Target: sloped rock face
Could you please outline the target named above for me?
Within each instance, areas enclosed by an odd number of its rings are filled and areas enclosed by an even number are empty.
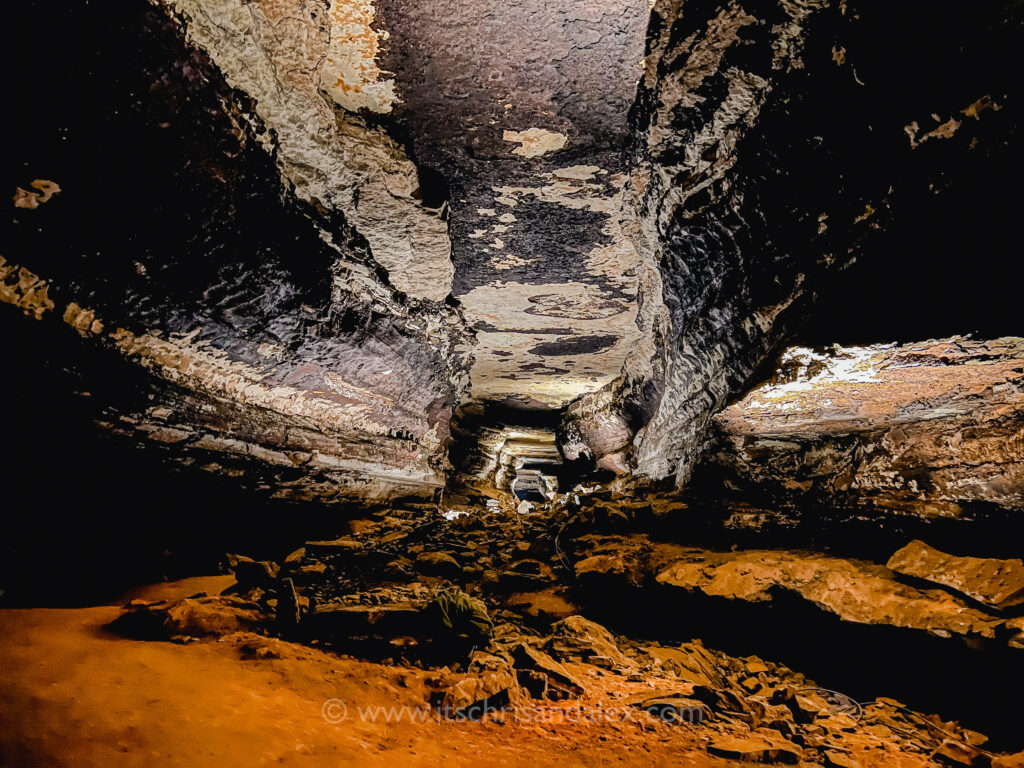
[[[1024,342],[1016,337],[982,342],[959,338],[915,344],[836,349],[823,353],[797,348],[783,357],[778,376],[718,414],[714,420],[717,445],[714,461],[727,485],[749,496],[759,494],[777,504],[826,504],[832,507],[865,507],[926,516],[955,516],[971,505],[985,504],[1011,510],[1024,507]]]
[[[939,590],[924,591],[899,583],[886,568],[867,563],[800,552],[747,551],[740,553],[697,553],[668,567],[657,576],[658,582],[691,590],[700,590],[709,595],[748,601],[770,600],[772,589],[792,590],[821,608],[852,622],[890,625],[924,630],[946,637],[958,635],[970,638],[994,638],[997,631],[1004,628],[1004,621],[972,608]]]

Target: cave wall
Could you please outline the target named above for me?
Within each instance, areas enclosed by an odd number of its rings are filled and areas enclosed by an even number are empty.
[[[908,233],[888,234],[895,221],[913,222],[919,230],[943,225],[935,217],[951,210],[940,200],[952,190],[958,200],[994,200],[999,211],[1006,196],[989,181],[1007,177],[1007,168],[1021,168],[1021,153],[1012,145],[1018,121],[1019,83],[1012,75],[1022,19],[1013,3],[985,2],[966,10],[951,3],[868,6],[849,2],[656,2],[649,31],[647,66],[633,114],[638,139],[634,172],[635,203],[641,212],[640,248],[659,265],[661,295],[648,295],[650,324],[660,341],[656,357],[632,368],[628,363],[617,386],[621,395],[586,399],[563,424],[564,441],[576,453],[598,440],[615,414],[638,433],[624,454],[639,477],[685,485],[707,444],[709,418],[769,366],[785,340],[810,321],[814,325],[814,297],[844,292],[845,268],[861,259],[872,264],[872,281],[885,281],[887,259],[900,262],[901,284],[913,291],[914,275],[943,269],[933,253],[907,251]],[[877,334],[889,317],[893,340],[913,328],[890,290],[860,296],[851,311],[886,315],[871,320]],[[1008,268],[1006,250],[981,255],[988,268]],[[888,296],[893,307],[860,306],[860,298]],[[951,262],[978,257],[949,246],[943,250]],[[829,325],[838,330],[856,328],[855,317]],[[957,304],[930,314],[957,317]],[[948,323],[934,332],[967,332]],[[986,222],[978,202],[971,220]],[[921,243],[940,239],[929,231]]]
[[[434,494],[445,478],[451,409],[466,385],[468,335],[457,309],[445,303],[452,277],[445,222],[417,199],[418,173],[400,145],[382,129],[345,112],[308,79],[326,49],[326,32],[310,18],[277,20],[278,35],[265,34],[274,20],[239,4],[211,4],[212,17],[195,7],[159,9],[138,1],[123,9],[76,8],[53,20],[42,3],[26,4],[15,27],[52,53],[17,79],[15,100],[24,107],[3,174],[16,198],[3,222],[3,292],[5,327],[22,334],[25,323],[39,322],[55,349],[70,335],[108,364],[111,349],[134,365],[103,370],[89,362],[85,390],[98,393],[119,375],[146,388],[147,396],[83,408],[81,417],[138,442],[173,446],[176,460],[276,478],[277,492],[330,499]],[[39,378],[48,375],[41,363],[22,358],[18,363]],[[37,197],[36,179],[55,184],[60,191]],[[64,83],[62,100],[52,98],[52,83]],[[221,45],[212,59],[202,44]],[[266,3],[265,13],[281,11],[279,4]]]

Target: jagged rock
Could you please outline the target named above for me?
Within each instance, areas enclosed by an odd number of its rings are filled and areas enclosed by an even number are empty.
[[[667,647],[651,645],[645,647],[644,651],[659,663],[664,670],[672,672],[675,676],[693,683],[710,687],[721,683],[717,670],[718,660],[699,643],[684,643],[677,647]]]
[[[632,586],[640,586],[650,573],[650,547],[644,540],[630,540],[614,537],[581,537],[581,543],[586,546],[584,557],[574,563],[574,570],[581,583],[598,585],[602,583],[614,582]]]
[[[306,617],[303,623],[303,630],[316,637],[334,640],[371,637],[386,641],[399,637],[430,637],[437,633],[437,624],[425,613],[426,601],[396,601],[385,605],[345,604],[328,603],[316,605]]]
[[[680,696],[656,696],[645,698],[636,704],[637,707],[669,723],[702,723],[711,719],[712,711],[705,703],[696,699]]]
[[[507,661],[497,656],[476,651],[471,657],[468,668],[471,675],[445,688],[440,705],[441,712],[447,717],[463,718],[476,718],[491,710],[500,709],[518,702],[521,698],[521,692],[514,671]]]
[[[601,666],[595,661],[595,657],[607,660],[608,668],[616,667],[621,668],[628,666],[630,661],[619,649],[612,634],[604,627],[581,616],[571,616],[555,623],[550,630],[551,635],[544,648],[555,657],[562,660],[582,660]]]
[[[914,540],[898,551],[888,560],[887,567],[900,574],[946,586],[983,604],[1000,610],[1024,604],[1024,561],[1017,559],[1002,560],[972,557],[958,557],[941,552],[919,540]]]
[[[416,556],[415,563],[416,569],[423,574],[450,577],[460,574],[462,567],[456,559],[447,553],[439,552],[422,552]]]
[[[535,698],[546,698],[554,700],[577,697],[583,693],[585,688],[581,681],[561,664],[542,651],[524,643],[519,643],[510,651],[516,671],[526,673],[519,681]]]
[[[708,743],[708,752],[713,755],[745,763],[797,764],[800,760],[802,753],[801,749],[772,730],[758,730],[742,736],[731,734],[714,735]]]
[[[948,765],[961,766],[968,768],[989,768],[992,762],[989,756],[970,746],[951,739],[945,739],[939,747],[931,754],[931,758]]]
[[[708,595],[756,602],[770,600],[772,589],[787,589],[848,621],[871,624],[883,624],[925,630],[937,635],[994,638],[1005,622],[968,606],[943,590],[922,590],[899,582],[888,569],[871,563],[804,552],[751,550],[728,553],[697,551],[663,570],[656,578],[659,583],[700,591]]]

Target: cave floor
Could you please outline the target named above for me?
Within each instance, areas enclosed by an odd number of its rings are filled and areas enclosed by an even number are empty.
[[[75,609],[7,609],[0,611],[0,718],[0,764],[8,766],[72,765],[79,766],[219,766],[356,764],[361,766],[472,765],[659,765],[726,766],[728,761],[707,756],[703,738],[694,730],[657,723],[626,722],[621,724],[455,722],[383,723],[360,718],[355,707],[406,707],[422,710],[429,671],[362,662],[301,645],[244,633],[184,644],[123,639],[104,628],[121,613],[117,605]],[[131,594],[137,599],[170,599],[192,595],[204,580],[190,579]],[[349,702],[349,714],[340,724],[326,722],[321,709],[331,698]],[[224,577],[210,577],[207,589],[223,587]]]

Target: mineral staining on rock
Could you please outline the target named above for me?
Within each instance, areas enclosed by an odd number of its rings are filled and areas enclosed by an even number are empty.
[[[539,128],[531,128],[524,131],[504,131],[502,137],[504,141],[517,142],[522,145],[512,150],[513,153],[528,159],[542,156],[565,148],[568,138],[563,134]]]
[[[329,11],[331,26],[328,53],[321,72],[321,84],[339,106],[351,112],[363,109],[378,113],[389,113],[396,98],[394,79],[385,79],[377,63],[380,47],[387,37],[386,32],[373,27],[375,9],[372,0],[332,0]]]
[[[428,209],[419,202],[417,170],[400,145],[382,129],[370,127],[364,120],[331,106],[320,91],[321,85],[339,95],[343,107],[387,111],[392,85],[376,82],[377,33],[371,28],[372,4],[344,2],[328,4],[323,0],[293,8],[289,3],[191,0],[166,0],[167,8],[184,17],[190,41],[209,55],[231,85],[255,99],[255,114],[267,129],[260,140],[276,158],[284,179],[300,199],[342,215],[369,243],[373,259],[386,269],[393,286],[412,297],[441,301],[450,293],[453,270],[446,224],[438,211]],[[330,30],[320,22],[331,13]]]
[[[383,0],[377,11],[390,35],[383,65],[394,74],[401,100],[392,113],[408,133],[418,162],[445,177],[455,273],[453,292],[477,338],[471,372],[471,398],[484,402],[513,402],[554,411],[585,393],[599,389],[618,375],[627,352],[636,339],[637,257],[629,232],[634,215],[623,199],[626,167],[622,155],[629,137],[628,112],[633,99],[648,12],[645,2],[629,2],[615,9],[564,1],[542,3],[528,0],[497,4],[444,2],[427,6]],[[599,348],[573,339],[594,335],[597,315],[615,306],[604,332],[616,342]],[[558,306],[581,308],[575,317],[556,316]],[[532,297],[547,297],[548,307],[531,305]]]

